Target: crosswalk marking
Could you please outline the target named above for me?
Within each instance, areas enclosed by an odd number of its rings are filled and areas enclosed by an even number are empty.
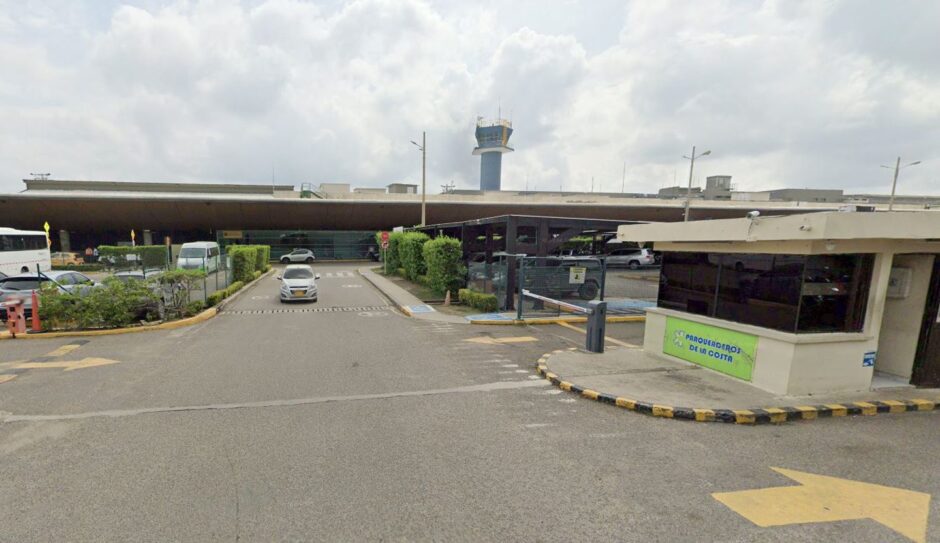
[[[326,272],[322,274],[322,278],[351,278],[355,277],[355,273],[348,271],[338,271],[334,272]]]

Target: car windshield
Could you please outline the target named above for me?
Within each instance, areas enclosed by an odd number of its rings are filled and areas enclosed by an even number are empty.
[[[286,270],[283,277],[286,279],[308,279],[313,277],[313,273],[310,269],[302,268],[292,268]]]
[[[8,290],[33,290],[38,288],[39,284],[39,280],[32,278],[20,278],[22,279],[13,278],[0,282],[0,288]]]
[[[182,258],[201,258],[205,257],[206,250],[202,248],[189,247],[191,248],[183,248],[181,251],[179,256]]]

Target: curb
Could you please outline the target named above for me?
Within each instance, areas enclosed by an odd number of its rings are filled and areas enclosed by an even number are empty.
[[[200,323],[215,317],[222,309],[227,301],[235,298],[240,294],[271,273],[273,268],[256,279],[247,284],[234,295],[215,306],[207,309],[192,317],[153,325],[97,330],[85,330],[50,332],[35,334],[21,334],[17,339],[30,339],[35,340],[71,337],[86,337],[115,335],[145,332],[156,330],[172,330]],[[14,339],[10,333],[0,333],[0,341]]]
[[[853,415],[872,416],[885,413],[897,413],[940,410],[940,399],[934,400],[923,399],[866,401],[812,405],[784,406],[748,409],[725,409],[680,407],[641,401],[615,396],[582,387],[566,380],[549,370],[546,364],[550,357],[561,352],[577,350],[576,348],[554,350],[538,359],[536,369],[537,373],[562,390],[574,393],[586,398],[650,416],[701,422],[720,422],[746,425],[777,424],[792,421],[810,421],[828,417],[843,417]]]
[[[469,324],[480,325],[542,325],[562,323],[585,323],[589,320],[585,317],[539,317],[541,318],[526,319],[520,320],[516,319],[508,320],[468,320]],[[632,315],[628,316],[609,316],[604,320],[608,323],[639,322],[645,322],[647,317],[640,315]]]

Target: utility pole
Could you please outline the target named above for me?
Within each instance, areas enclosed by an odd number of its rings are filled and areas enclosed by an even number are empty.
[[[623,164],[622,184],[622,188],[621,193],[625,192],[625,179],[626,165],[625,160]]]
[[[899,175],[899,171],[902,167],[900,164],[901,157],[898,157],[894,169],[893,180],[892,184],[891,195],[890,195],[888,211],[892,211],[895,198],[896,187],[897,181]],[[911,166],[920,164],[922,161],[917,161],[904,165],[903,168]],[[880,167],[889,169],[892,167],[883,165]]]
[[[422,154],[422,185],[421,208],[421,221],[420,226],[426,226],[426,132],[422,131],[422,142],[420,145],[412,140],[412,144],[419,148]]]
[[[693,176],[693,172],[695,159],[701,157],[709,155],[712,151],[708,150],[696,156],[695,151],[696,148],[693,144],[691,156],[684,156],[682,157],[690,160],[690,167],[684,214],[684,222],[688,222],[690,215],[690,203]]]
[[[422,155],[422,189],[421,212],[421,225],[422,227],[426,226],[426,132],[422,131],[422,143],[421,147]]]

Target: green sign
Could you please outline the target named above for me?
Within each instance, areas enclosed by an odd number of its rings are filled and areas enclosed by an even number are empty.
[[[664,353],[747,381],[751,380],[758,338],[752,335],[672,317],[667,317],[663,349]]]

